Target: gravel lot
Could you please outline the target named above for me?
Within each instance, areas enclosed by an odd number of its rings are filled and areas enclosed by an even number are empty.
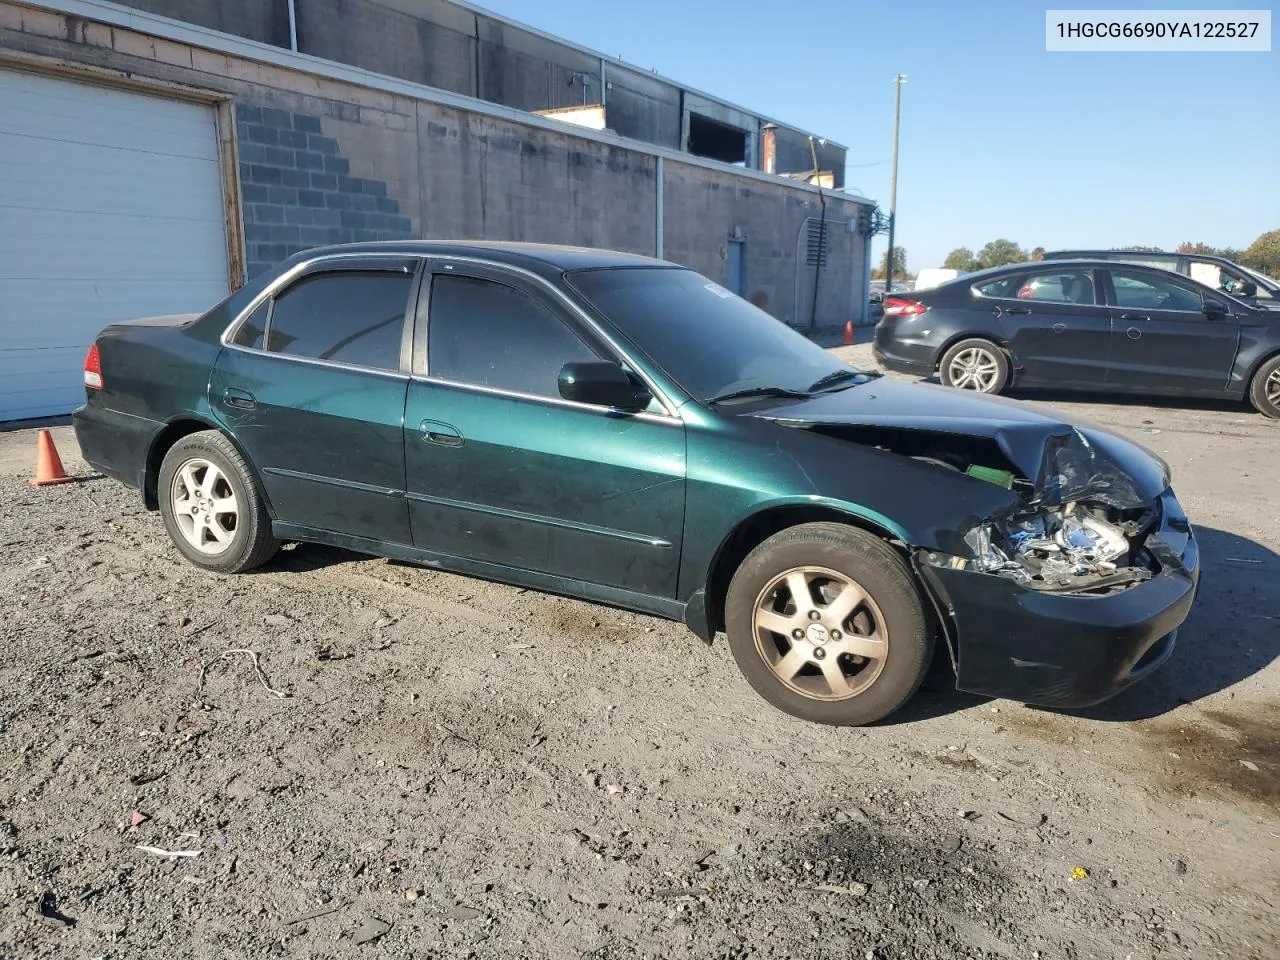
[[[1057,713],[955,694],[940,675],[893,721],[871,729],[828,729],[792,720],[762,703],[739,677],[722,641],[708,649],[678,624],[310,545],[288,550],[261,573],[232,578],[206,575],[183,563],[132,491],[90,474],[66,428],[54,434],[77,483],[31,491],[33,432],[0,433],[0,957],[241,957],[1086,958],[1218,957],[1249,960],[1280,957],[1280,501],[1276,493],[1280,427],[1239,405],[1102,404],[1058,396],[1032,401],[1120,429],[1165,457],[1203,545],[1203,590],[1171,664],[1145,684],[1090,712]],[[837,351],[868,367],[867,348]],[[199,853],[170,859],[139,847]]]

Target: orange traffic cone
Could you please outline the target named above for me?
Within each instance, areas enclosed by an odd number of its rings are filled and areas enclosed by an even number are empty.
[[[848,346],[854,344],[854,335],[852,321],[850,320],[846,322],[844,330],[843,345]]]
[[[37,442],[36,475],[28,482],[33,487],[64,483],[73,480],[65,472],[49,430],[45,429],[39,431]]]

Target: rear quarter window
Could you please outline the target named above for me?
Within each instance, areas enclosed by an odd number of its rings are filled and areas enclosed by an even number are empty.
[[[993,298],[1009,298],[1013,296],[1013,292],[1020,286],[1024,277],[1020,275],[1003,277],[972,285],[973,289],[977,291],[980,296]]]

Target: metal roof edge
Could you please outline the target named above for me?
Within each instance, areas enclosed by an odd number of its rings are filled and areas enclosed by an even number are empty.
[[[275,46],[101,0],[17,0],[22,4],[131,30],[241,58],[495,118],[606,145],[617,146],[647,155],[816,195],[822,194],[855,203],[875,205],[870,199],[794,181],[784,177],[726,163],[642,141],[579,127],[513,108]]]
[[[792,124],[771,118],[757,111],[740,105],[721,97],[698,89],[657,71],[644,69],[636,64],[600,52],[472,3],[467,0],[447,0],[445,1],[470,12],[484,16],[534,35],[542,39],[557,43],[577,52],[603,61],[608,65],[658,79],[686,92],[755,117],[763,123],[770,123],[821,140],[825,140],[828,145],[848,151],[847,146]]]

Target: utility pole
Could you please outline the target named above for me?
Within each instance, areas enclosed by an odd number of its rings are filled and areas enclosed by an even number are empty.
[[[891,186],[888,241],[888,252],[886,262],[885,292],[886,296],[891,292],[894,266],[894,244],[896,220],[896,201],[899,143],[901,88],[907,80],[906,75],[897,74],[895,78],[895,105]]]

